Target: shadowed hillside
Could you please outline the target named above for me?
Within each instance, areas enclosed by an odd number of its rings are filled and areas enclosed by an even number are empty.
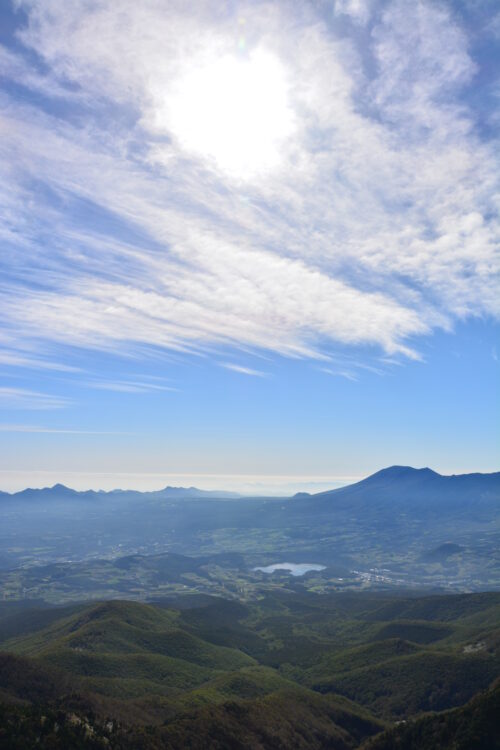
[[[161,606],[119,601],[67,608],[22,609],[4,616],[0,664],[0,701],[13,709],[3,729],[15,744],[25,731],[40,738],[42,716],[65,729],[60,737],[76,737],[71,742],[92,742],[119,748],[277,748],[289,747],[354,749],[367,738],[399,720],[414,721],[420,714],[462,706],[500,676],[500,593],[412,598],[369,593],[321,595],[278,593],[245,603],[201,596],[164,602]],[[12,638],[16,620],[25,623],[24,632]],[[51,732],[46,737],[47,747],[59,747]]]
[[[436,750],[498,750],[500,746],[500,685],[498,681],[491,690],[477,695],[468,704],[461,708],[422,718],[416,721],[401,725],[362,745],[363,750]]]

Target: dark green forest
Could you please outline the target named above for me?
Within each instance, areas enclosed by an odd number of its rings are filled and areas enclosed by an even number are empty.
[[[0,605],[0,703],[0,741],[2,748],[172,748],[215,749],[354,748],[392,749],[415,748],[485,749],[498,747],[500,651],[500,593],[419,596],[370,592],[350,592],[327,595],[278,591],[248,603],[193,594],[152,604],[118,601],[51,607],[12,602]]]

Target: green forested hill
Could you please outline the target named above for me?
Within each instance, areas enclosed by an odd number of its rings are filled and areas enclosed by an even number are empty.
[[[423,713],[461,707],[500,676],[500,594],[400,597],[372,593],[322,595],[277,593],[244,603],[203,596],[152,605],[117,601],[61,608],[10,611],[1,621],[0,701],[3,705],[3,738],[15,749],[16,735],[41,737],[32,747],[77,747],[156,748],[353,748],[401,719],[416,727]],[[73,733],[75,744],[57,745]],[[52,722],[60,730],[48,732]]]
[[[500,749],[500,684],[496,683],[492,689],[476,696],[464,707],[425,717],[399,726],[380,735],[363,745],[363,750],[438,750],[496,750]]]

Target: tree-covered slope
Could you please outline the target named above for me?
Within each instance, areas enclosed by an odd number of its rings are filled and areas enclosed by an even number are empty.
[[[60,737],[74,735],[75,747],[109,746],[119,748],[255,748],[259,750],[290,748],[355,748],[369,736],[402,719],[411,727],[424,714],[462,706],[500,676],[500,629],[499,594],[405,597],[374,593],[318,595],[278,591],[253,601],[240,602],[202,596],[152,604],[118,601],[64,608],[22,610],[8,614],[0,662],[0,703],[12,707],[6,730],[13,749],[23,732],[41,738],[36,747],[60,747]],[[29,623],[14,637],[16,617]],[[66,728],[56,738],[55,725]]]
[[[363,745],[364,750],[500,750],[500,682],[496,684],[492,689],[476,696],[466,705],[457,709],[423,717],[413,722],[404,723],[380,735]]]

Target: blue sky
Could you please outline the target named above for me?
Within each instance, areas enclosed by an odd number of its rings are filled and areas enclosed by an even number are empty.
[[[344,0],[333,2],[214,3],[22,0],[0,8],[0,244],[0,445],[0,483],[6,490],[61,481],[76,487],[159,487],[169,483],[265,492],[329,487],[395,463],[429,466],[445,473],[498,470],[499,376],[499,181],[500,12],[496,2],[432,2]]]

